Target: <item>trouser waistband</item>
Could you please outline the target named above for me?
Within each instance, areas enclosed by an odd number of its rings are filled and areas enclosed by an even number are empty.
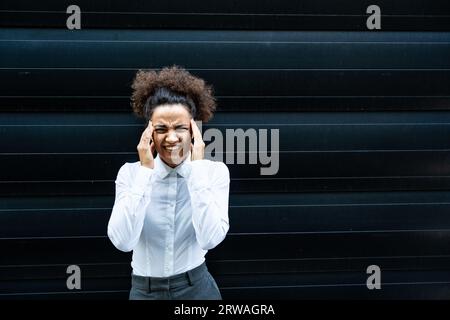
[[[202,264],[195,268],[186,272],[168,277],[145,277],[132,274],[132,286],[136,288],[150,292],[160,290],[168,290],[172,288],[189,285],[193,285],[193,283],[201,279],[202,277],[208,270],[205,261]]]

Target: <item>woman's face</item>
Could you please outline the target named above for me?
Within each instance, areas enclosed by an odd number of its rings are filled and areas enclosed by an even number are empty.
[[[182,104],[167,104],[165,105],[161,105],[155,108],[152,115],[152,124],[154,128],[153,135],[153,140],[157,151],[160,157],[165,163],[171,167],[175,167],[187,158],[191,145],[191,126],[190,124],[191,116],[188,110]]]

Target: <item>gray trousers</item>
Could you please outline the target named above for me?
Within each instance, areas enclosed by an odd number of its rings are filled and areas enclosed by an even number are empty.
[[[201,265],[187,272],[169,277],[162,278],[154,277],[143,277],[132,274],[132,286],[129,297],[130,300],[223,300],[218,287],[212,276],[209,272],[205,263],[202,263]]]

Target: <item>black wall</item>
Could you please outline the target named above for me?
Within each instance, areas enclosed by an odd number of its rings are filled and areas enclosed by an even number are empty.
[[[122,163],[138,161],[136,147],[145,123],[132,115],[129,103],[131,81],[138,68],[155,69],[178,63],[214,86],[219,105],[217,115],[202,129],[280,129],[280,170],[275,176],[260,176],[260,165],[228,164],[232,179],[229,211],[231,228],[226,240],[207,255],[208,264],[225,298],[286,298],[450,299],[450,53],[450,6],[448,1],[376,1],[381,10],[381,31],[366,30],[366,9],[373,1],[225,1],[185,1],[115,2],[99,1],[0,1],[0,299],[29,298],[128,298],[131,256],[114,249],[105,232],[114,200],[114,180]],[[74,263],[82,269],[82,291],[66,289],[66,268]],[[82,30],[66,30],[66,7],[75,3],[81,8]],[[381,269],[382,290],[367,290],[368,265],[378,265]]]

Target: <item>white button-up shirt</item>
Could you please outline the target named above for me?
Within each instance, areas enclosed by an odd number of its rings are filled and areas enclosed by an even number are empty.
[[[154,170],[140,165],[140,161],[133,163],[125,163],[119,170],[116,181],[116,196],[108,226],[108,237],[119,250],[127,252],[133,250],[132,266],[133,274],[142,276],[165,277],[185,272],[196,267],[205,261],[205,254],[220,243],[225,237],[229,229],[228,208],[230,178],[228,168],[224,163],[207,160],[190,161],[190,153],[186,160],[175,168],[168,167],[157,155],[154,162]]]

